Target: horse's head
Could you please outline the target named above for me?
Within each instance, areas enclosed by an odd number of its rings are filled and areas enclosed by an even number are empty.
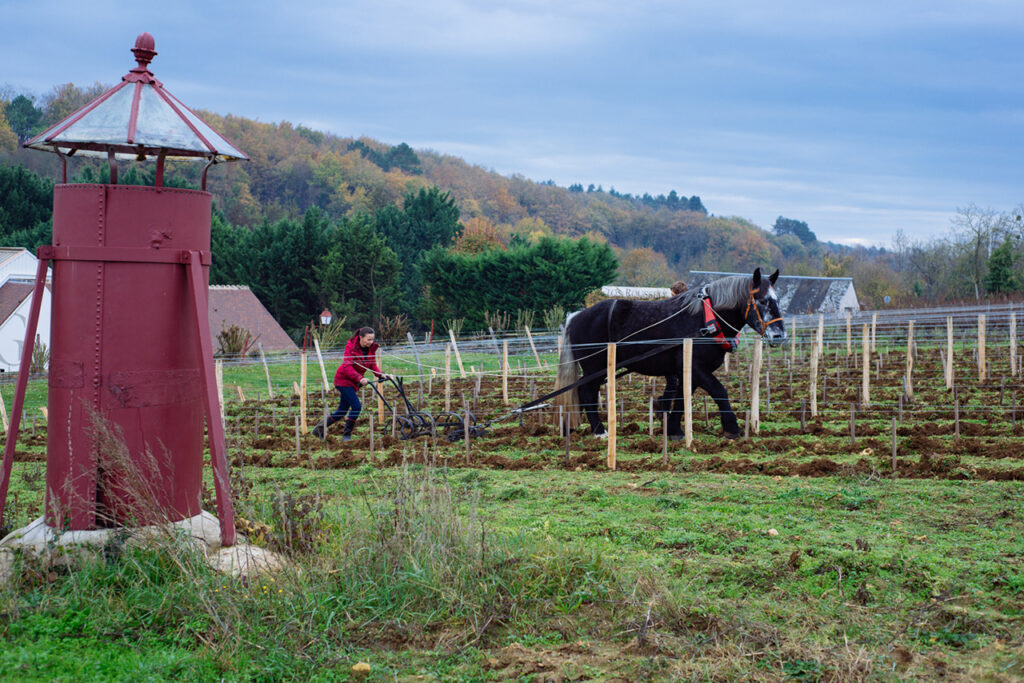
[[[774,285],[779,275],[779,269],[767,278],[762,277],[760,268],[756,268],[753,274],[744,322],[766,339],[771,346],[778,346],[785,342],[787,337]]]

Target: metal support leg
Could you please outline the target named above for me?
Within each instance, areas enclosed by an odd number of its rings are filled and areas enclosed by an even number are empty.
[[[235,528],[233,506],[231,498],[224,429],[221,419],[215,374],[205,283],[199,251],[189,251],[189,281],[196,320],[195,327],[198,334],[202,368],[203,392],[217,506],[223,546],[232,546],[235,541]]]
[[[41,247],[39,251],[37,269],[26,332],[26,337],[23,347],[9,427],[4,451],[0,484],[0,521],[4,512],[13,462],[14,453],[18,436],[29,372],[30,372],[36,332],[47,270],[49,265],[48,247]]]

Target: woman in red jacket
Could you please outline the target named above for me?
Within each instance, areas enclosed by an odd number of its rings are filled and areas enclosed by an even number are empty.
[[[361,404],[356,389],[367,384],[369,380],[363,375],[370,370],[378,379],[384,376],[376,362],[377,345],[373,328],[362,326],[346,344],[343,361],[336,372],[334,380],[335,388],[340,392],[340,403],[336,411],[326,419],[326,426],[323,420],[312,431],[319,438],[324,438],[325,427],[346,418],[342,441],[349,441],[354,426],[361,410]]]

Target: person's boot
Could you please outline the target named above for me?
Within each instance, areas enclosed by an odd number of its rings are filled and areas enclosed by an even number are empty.
[[[315,426],[312,430],[313,435],[318,438],[322,440],[326,438],[324,434],[325,421],[323,420]]]
[[[346,421],[342,437],[342,441],[350,441],[352,432],[357,420],[349,418]]]

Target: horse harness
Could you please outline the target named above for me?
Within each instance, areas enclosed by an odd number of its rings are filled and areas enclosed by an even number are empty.
[[[718,345],[728,353],[733,352],[738,348],[738,342],[735,337],[727,338],[717,317],[713,309],[709,294],[706,285],[698,293],[698,298],[702,300],[704,315],[704,327],[700,329],[701,336],[710,337],[714,339]]]

